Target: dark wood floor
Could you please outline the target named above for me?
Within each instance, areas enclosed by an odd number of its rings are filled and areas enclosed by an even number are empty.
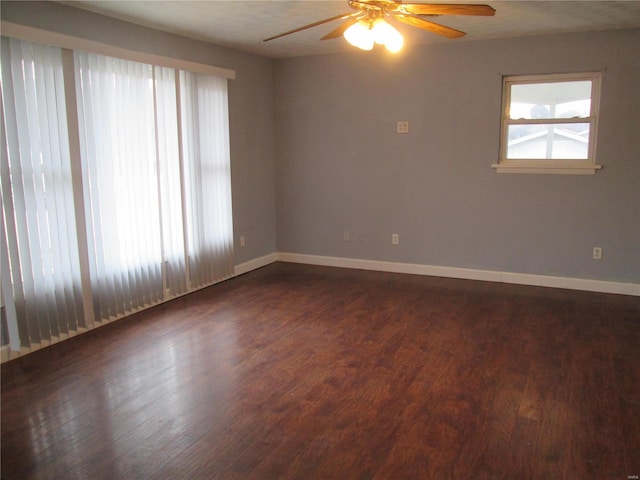
[[[277,263],[2,365],[2,479],[353,479],[626,479],[640,474],[640,297],[631,297]]]

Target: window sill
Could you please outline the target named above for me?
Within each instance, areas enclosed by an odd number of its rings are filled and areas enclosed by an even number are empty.
[[[563,162],[553,161],[549,162],[513,161],[508,161],[491,165],[492,168],[495,168],[497,173],[515,173],[538,174],[561,174],[584,175],[592,175],[603,166],[582,162]]]

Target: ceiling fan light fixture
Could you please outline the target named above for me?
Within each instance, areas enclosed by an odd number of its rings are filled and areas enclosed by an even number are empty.
[[[397,40],[397,38],[402,36],[398,30],[381,18],[378,18],[373,22],[372,29],[374,36],[375,43],[382,45],[386,45],[391,41]]]
[[[393,27],[385,22],[384,18],[391,18],[396,21],[449,38],[459,38],[465,36],[465,32],[426,20],[421,16],[461,15],[476,16],[491,16],[495,15],[495,9],[488,5],[449,3],[404,3],[400,0],[347,0],[350,7],[357,12],[348,13],[325,19],[264,39],[263,43],[337,20],[345,21],[322,37],[322,40],[334,39],[343,36],[350,44],[364,50],[371,50],[374,43],[383,44],[390,52],[395,53],[402,49],[404,42],[402,35]]]
[[[383,46],[386,42],[386,38],[388,33],[388,28],[393,28],[386,22],[382,18],[378,18],[373,22],[372,29],[375,43]]]
[[[389,52],[396,53],[402,48],[404,42],[403,38],[399,31],[382,18],[376,18],[373,22],[369,19],[362,19],[355,23],[345,30],[343,35],[348,42],[352,45],[363,50],[372,50],[374,43],[384,45]]]
[[[383,32],[384,32],[381,44],[385,45],[388,51],[392,53],[396,53],[400,51],[403,47],[404,41],[403,37],[398,30],[389,24],[383,21],[385,26]]]
[[[373,48],[374,40],[374,35],[369,23],[362,19],[349,27],[343,34],[345,38],[350,44],[363,50],[370,50]]]

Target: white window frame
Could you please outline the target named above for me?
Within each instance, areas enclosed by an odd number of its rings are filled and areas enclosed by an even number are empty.
[[[593,174],[603,166],[595,164],[597,130],[600,96],[601,72],[585,72],[581,73],[503,76],[502,99],[500,154],[499,163],[491,165],[499,173],[534,173],[557,174]],[[571,82],[574,81],[591,81],[592,85],[591,94],[591,109],[589,117],[572,118],[516,119],[510,118],[511,90],[512,85],[544,83]],[[589,131],[588,154],[587,159],[507,159],[508,130],[510,125],[561,124],[568,123],[589,123]]]
[[[202,74],[218,76],[232,80],[236,78],[235,70],[206,64],[129,49],[46,30],[1,20],[0,29],[2,36],[10,37],[31,42],[55,46],[65,49],[83,51],[144,63]]]

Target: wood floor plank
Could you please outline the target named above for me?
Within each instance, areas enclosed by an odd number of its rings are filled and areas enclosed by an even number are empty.
[[[640,473],[640,298],[450,279],[277,263],[102,327],[2,365],[1,473],[3,480],[64,478],[119,479],[261,479],[282,478],[459,479],[585,479],[626,478]]]

